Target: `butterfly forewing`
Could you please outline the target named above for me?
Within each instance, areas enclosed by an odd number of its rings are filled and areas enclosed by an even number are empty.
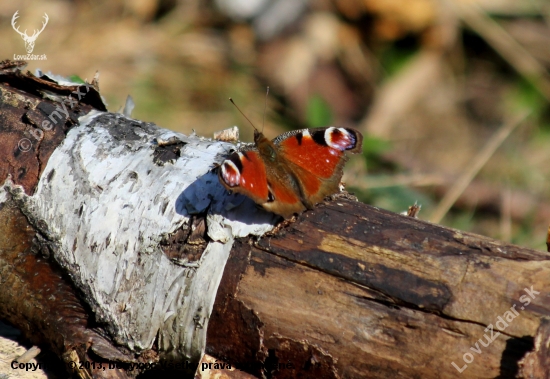
[[[335,168],[339,165],[344,156],[344,151],[356,152],[358,145],[362,140],[361,134],[354,129],[329,127],[331,128],[305,129],[296,131],[282,135],[273,141],[280,147],[280,153],[284,158],[310,172],[320,178],[329,178],[333,176]]]

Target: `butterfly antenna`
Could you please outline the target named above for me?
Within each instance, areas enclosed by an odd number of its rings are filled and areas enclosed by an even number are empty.
[[[265,122],[265,117],[267,106],[267,101],[269,93],[269,86],[267,86],[265,101],[264,108],[263,118],[262,125],[262,133],[264,128]]]
[[[232,98],[229,98],[229,100],[237,109],[241,114],[252,126],[256,131],[257,129],[250,120],[240,109],[235,103]]]

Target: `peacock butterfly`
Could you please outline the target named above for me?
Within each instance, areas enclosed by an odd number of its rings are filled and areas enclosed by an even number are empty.
[[[218,176],[221,183],[228,190],[248,196],[265,209],[288,219],[294,214],[311,208],[326,197],[339,191],[339,186],[343,173],[343,168],[347,158],[345,152],[358,153],[362,151],[362,136],[360,132],[352,128],[335,127],[331,127],[296,130],[285,133],[270,141],[254,127],[254,146],[246,146],[231,154],[221,165],[218,170]]]

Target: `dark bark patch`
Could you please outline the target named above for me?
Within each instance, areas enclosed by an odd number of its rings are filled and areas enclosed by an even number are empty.
[[[248,266],[250,249],[243,240],[237,240],[225,268],[224,273],[216,297],[208,328],[206,352],[234,365],[238,368],[257,376],[261,377],[263,362],[267,355],[267,351],[262,347],[263,331],[263,324],[255,312],[247,307],[235,297],[240,279]]]
[[[330,355],[325,353],[315,346],[303,341],[298,342],[290,339],[277,337],[270,337],[265,341],[265,345],[268,350],[268,356],[265,362],[264,369],[265,378],[287,379],[300,377],[321,378],[340,378],[334,360]]]
[[[517,377],[519,369],[519,362],[527,353],[533,349],[534,345],[534,340],[532,336],[525,336],[521,338],[511,338],[506,341],[506,347],[502,354],[500,370],[500,374],[496,379],[503,379],[511,377]]]
[[[107,110],[99,93],[96,86],[75,84],[70,86],[62,85],[58,84],[46,75],[42,75],[41,77],[37,77],[28,71],[24,72],[22,71],[26,63],[21,61],[13,61],[5,60],[0,63],[0,81],[8,84],[12,87],[30,94],[41,97],[44,92],[48,92],[51,95],[56,95],[61,98],[70,96],[82,106],[89,109],[93,108],[102,111]]]
[[[206,232],[206,216],[204,215],[193,215],[190,221],[190,225],[185,225],[180,228],[162,241],[160,244],[166,256],[176,264],[185,265],[199,261],[208,244],[209,239]]]
[[[300,243],[305,236],[300,234],[294,238],[298,244],[288,243],[288,236],[281,240],[286,242],[281,244],[277,238],[263,239],[258,242],[259,247],[272,253],[345,279],[368,287],[377,291],[388,297],[395,299],[400,299],[399,302],[432,311],[442,311],[451,299],[452,293],[446,285],[421,278],[408,271],[387,267],[381,264],[370,265],[358,260],[343,255],[326,252],[315,246],[311,246]],[[255,270],[262,272],[263,263],[259,262],[253,262]],[[311,241],[318,240],[312,237]],[[286,234],[291,232],[287,229]]]
[[[175,144],[163,146],[157,146],[154,151],[153,156],[153,162],[158,165],[162,166],[166,163],[172,163],[176,160],[181,156],[181,150],[185,144],[184,142],[180,142]]]

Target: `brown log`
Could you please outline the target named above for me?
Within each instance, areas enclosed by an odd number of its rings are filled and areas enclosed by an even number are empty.
[[[248,237],[236,240],[225,267],[210,320],[201,326],[207,327],[206,351],[214,360],[205,359],[199,364],[199,375],[204,364],[214,372],[216,359],[258,377],[288,378],[301,377],[354,378],[513,378],[518,374],[527,379],[534,372],[548,376],[548,365],[531,362],[545,362],[545,336],[541,320],[550,316],[550,254],[443,227],[362,204],[345,195],[339,195],[259,238]],[[111,339],[109,326],[95,324],[89,296],[73,279],[77,268],[60,267],[52,257],[55,253],[41,232],[48,225],[34,225],[15,199],[4,201],[0,214],[0,284],[0,318],[17,326],[33,343],[44,344],[67,361],[78,359],[89,362],[107,362],[148,361],[164,353],[158,345],[149,350],[128,352]],[[14,147],[27,126],[22,125],[26,99],[33,102],[31,108],[46,100],[17,86],[18,82],[6,73],[12,82],[2,84],[2,115],[6,114],[6,97],[20,96],[19,101],[9,103],[9,112],[22,112],[0,126],[0,133],[17,134],[0,154],[0,173],[23,185],[24,191],[33,192],[37,179],[26,182],[15,173],[27,171],[34,164],[33,178],[40,178],[48,159],[47,154],[34,161],[21,162]],[[204,246],[209,240],[204,234],[205,222],[197,216],[189,229],[179,230],[166,240],[163,253],[172,259],[201,256],[196,246]],[[123,365],[118,371],[90,372],[91,377],[126,377],[136,374]],[[224,370],[226,377],[247,377],[238,370]],[[64,128],[71,128],[71,122],[67,119]],[[534,355],[523,356],[534,348]],[[522,357],[522,371],[517,370]],[[143,303],[153,299],[139,299]]]
[[[233,249],[216,302],[215,312],[211,320],[208,340],[215,345],[237,346],[237,350],[225,351],[222,358],[234,362],[265,361],[256,369],[270,371],[279,363],[291,363],[294,370],[274,370],[278,377],[294,377],[306,373],[311,377],[382,378],[395,377],[452,378],[515,377],[519,358],[533,348],[533,339],[541,318],[549,313],[550,255],[403,216],[348,200],[336,200],[304,214],[296,222],[273,236],[261,239],[252,246],[244,241]],[[512,306],[520,315],[506,314],[511,320],[503,331],[499,333],[499,320]],[[498,336],[488,344],[483,335],[491,337],[489,325]],[[524,289],[539,291],[531,298]]]

